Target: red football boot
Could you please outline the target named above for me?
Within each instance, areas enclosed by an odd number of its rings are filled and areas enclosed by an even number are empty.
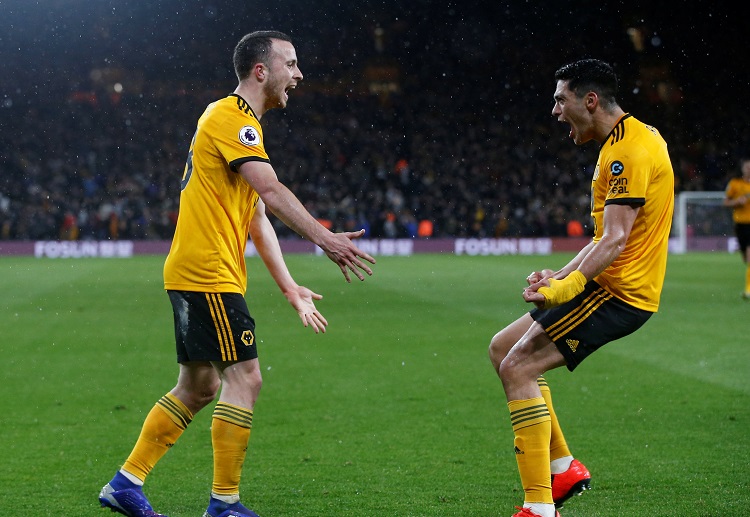
[[[575,458],[566,472],[552,475],[552,495],[556,508],[561,508],[564,502],[570,498],[577,495],[581,495],[583,491],[590,489],[591,476],[586,467]]]

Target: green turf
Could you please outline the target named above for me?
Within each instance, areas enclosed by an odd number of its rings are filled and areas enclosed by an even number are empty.
[[[256,321],[264,380],[242,482],[243,500],[264,516],[509,516],[522,501],[504,396],[485,353],[492,334],[527,310],[520,297],[525,275],[534,268],[561,266],[569,257],[466,257],[425,255],[401,258],[380,257],[374,277],[349,285],[325,257],[288,256],[288,263],[297,280],[325,296],[318,305],[331,324],[324,336],[303,328],[256,258],[251,260],[248,302]],[[746,514],[750,505],[750,346],[747,340],[750,304],[740,300],[744,270],[738,256],[722,254],[671,256],[662,308],[638,333],[601,349],[573,374],[561,369],[547,375],[571,449],[593,471],[593,490],[565,505],[562,516],[702,516]],[[0,348],[2,358],[0,515],[108,516],[98,505],[97,493],[130,452],[146,412],[176,382],[170,305],[161,285],[162,258],[54,260],[0,258]],[[145,489],[156,509],[173,517],[200,516],[205,507],[211,479],[210,411],[200,412],[182,438],[152,473]]]

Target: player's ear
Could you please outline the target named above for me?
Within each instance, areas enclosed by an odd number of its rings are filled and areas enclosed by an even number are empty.
[[[261,63],[256,63],[253,69],[253,72],[256,78],[260,80],[264,80],[267,73],[265,66]]]
[[[599,101],[598,96],[596,92],[591,91],[586,94],[585,99],[585,105],[588,110],[592,111],[598,105]]]

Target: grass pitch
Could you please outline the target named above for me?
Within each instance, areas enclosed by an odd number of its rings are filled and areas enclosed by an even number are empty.
[[[502,389],[487,359],[486,348],[493,333],[528,309],[520,297],[526,275],[533,269],[561,267],[570,256],[530,257],[417,256],[379,258],[373,278],[347,285],[335,266],[322,256],[287,256],[288,264],[297,281],[324,295],[318,306],[331,324],[324,336],[303,328],[257,259],[250,259],[248,302],[256,321],[264,379],[242,481],[243,501],[263,516],[510,516],[523,499],[512,448],[512,435]],[[704,516],[745,514],[750,506],[750,346],[747,341],[750,303],[740,300],[744,269],[738,256],[717,253],[671,256],[661,310],[638,333],[606,346],[571,374],[564,369],[547,373],[559,416],[573,452],[591,469],[593,490],[565,504],[562,516]],[[128,259],[41,260],[30,258],[0,258],[0,349],[2,356],[0,515],[109,516],[97,503],[98,491],[127,457],[147,411],[176,381],[170,304],[162,288],[162,256]],[[173,517],[201,516],[207,502],[212,470],[209,405],[150,475],[145,491],[156,509]]]

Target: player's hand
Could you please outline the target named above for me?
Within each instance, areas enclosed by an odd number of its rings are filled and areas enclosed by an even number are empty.
[[[313,292],[309,289],[303,286],[296,286],[296,287],[284,293],[287,299],[297,312],[305,328],[309,326],[317,333],[321,332],[325,333],[328,323],[324,316],[315,308],[314,300],[321,300],[323,296]]]
[[[522,295],[525,302],[530,303],[534,303],[538,308],[542,308],[545,301],[544,295],[536,291],[541,287],[545,286],[549,286],[549,279],[544,279],[532,284],[524,289]]]
[[[554,271],[549,269],[544,269],[540,271],[534,271],[527,276],[526,280],[528,285],[531,285],[537,283],[554,275]]]
[[[537,293],[538,288],[545,286],[549,286],[549,280],[555,272],[547,268],[540,271],[533,271],[527,276],[526,281],[529,286],[523,290],[523,299],[528,303],[534,303],[537,307],[541,308],[545,300],[544,295]]]
[[[563,279],[559,280],[552,278],[545,278],[538,282],[527,287],[524,291],[523,296],[525,301],[535,303],[539,308],[548,309],[562,304],[572,299],[584,290],[587,280],[585,276],[578,270],[574,270]]]
[[[332,233],[329,242],[326,247],[320,246],[329,258],[339,266],[347,282],[351,282],[350,271],[362,282],[365,278],[362,272],[372,277],[372,270],[362,259],[372,264],[376,263],[375,259],[368,254],[359,249],[351,240],[363,237],[365,230],[363,229],[356,232],[350,232]]]

